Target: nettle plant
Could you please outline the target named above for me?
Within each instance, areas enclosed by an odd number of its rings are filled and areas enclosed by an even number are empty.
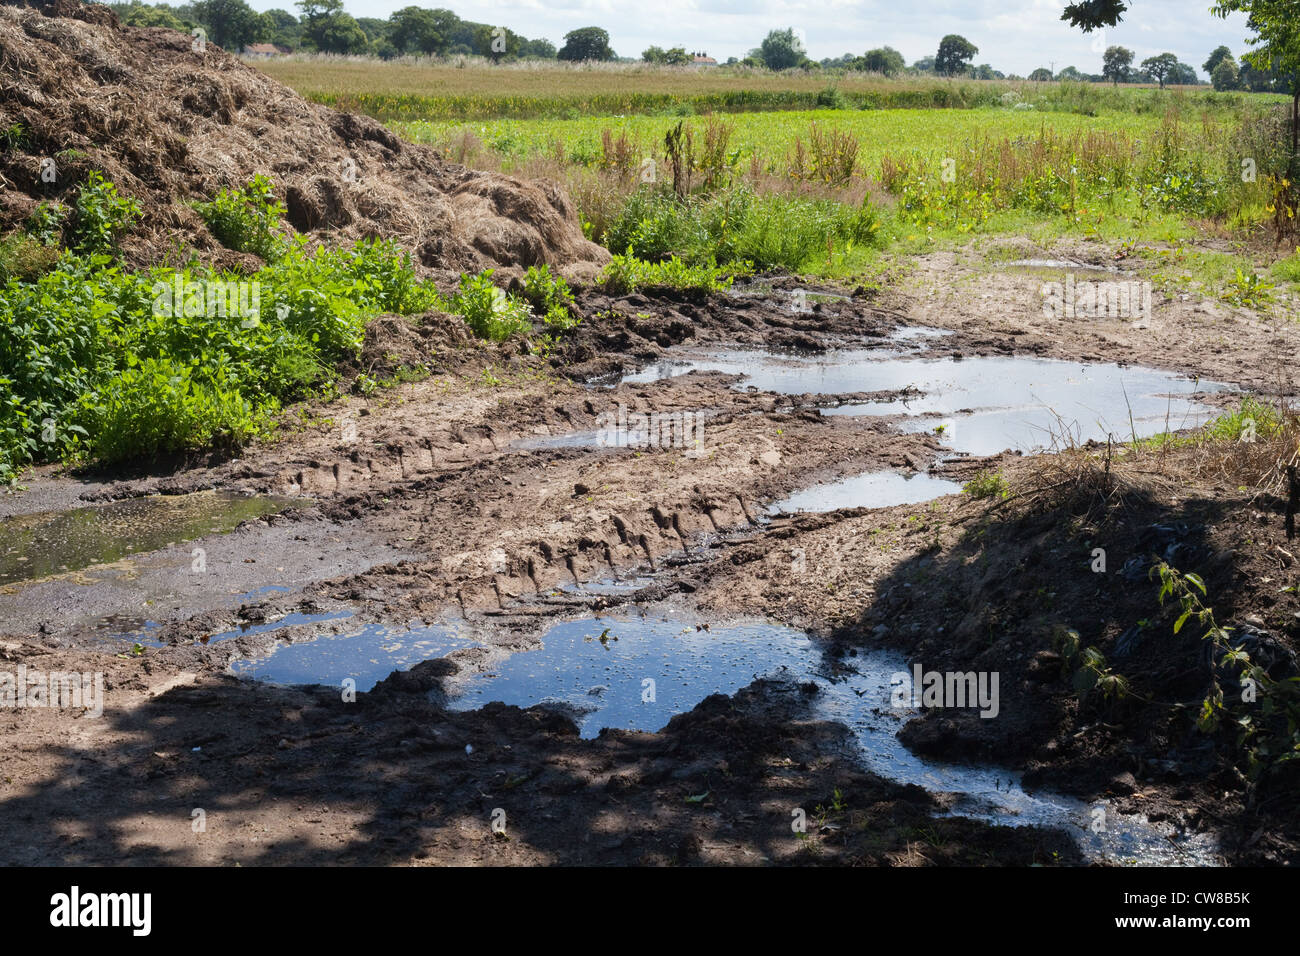
[[[1213,734],[1228,722],[1236,726],[1239,747],[1246,752],[1250,780],[1256,780],[1276,766],[1300,757],[1300,677],[1272,678],[1265,667],[1251,657],[1245,642],[1234,635],[1233,629],[1218,624],[1212,609],[1201,600],[1207,595],[1205,582],[1195,573],[1183,573],[1161,560],[1152,567],[1151,576],[1160,580],[1158,599],[1162,605],[1171,597],[1176,600],[1181,612],[1172,626],[1175,636],[1192,619],[1205,628],[1203,639],[1209,646],[1210,688],[1201,704],[1196,726],[1204,733]]]
[[[449,300],[451,310],[461,315],[477,336],[494,341],[502,341],[516,334],[532,330],[532,312],[527,302],[509,295],[492,282],[493,270],[489,269],[476,276],[462,275],[459,289]]]
[[[194,204],[196,209],[214,236],[224,245],[237,251],[255,254],[268,263],[278,261],[284,254],[288,246],[281,223],[286,208],[275,198],[273,182],[261,175],[257,175],[245,186],[239,190],[222,189],[211,202]]]
[[[140,220],[142,212],[139,202],[133,198],[121,196],[115,184],[104,179],[99,171],[90,171],[86,184],[81,187],[74,206],[72,221],[72,245],[78,252],[94,255],[111,254],[115,249],[118,238]]]
[[[529,267],[522,283],[522,295],[546,326],[559,330],[571,329],[578,324],[579,319],[574,309],[574,299],[571,289],[563,278],[552,274],[547,265]]]

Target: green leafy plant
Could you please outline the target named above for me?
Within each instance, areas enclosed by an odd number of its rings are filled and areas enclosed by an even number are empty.
[[[1300,676],[1275,681],[1234,636],[1231,628],[1218,624],[1213,611],[1204,601],[1208,592],[1201,576],[1182,572],[1161,560],[1152,566],[1151,577],[1159,579],[1158,601],[1163,605],[1170,597],[1177,601],[1179,612],[1171,628],[1177,636],[1191,619],[1204,628],[1202,639],[1211,645],[1210,689],[1202,700],[1196,724],[1203,733],[1212,734],[1230,720],[1237,732],[1237,744],[1246,757],[1249,779],[1256,780],[1280,764],[1300,758]],[[1236,687],[1225,683],[1225,675],[1236,679]]]
[[[24,238],[24,242],[57,258],[51,269],[34,276],[8,276],[0,289],[0,482],[11,482],[28,462],[92,457],[107,461],[208,448],[233,449],[262,431],[284,402],[330,385],[337,378],[337,363],[356,359],[368,319],[381,313],[415,314],[441,302],[433,285],[418,278],[407,255],[388,242],[360,242],[349,248],[308,250],[302,242],[291,243],[280,260],[250,278],[195,266],[135,273],[116,267],[109,256],[65,253]]]
[[[1235,305],[1260,310],[1272,301],[1275,286],[1260,275],[1252,271],[1246,272],[1236,267],[1234,276],[1228,280],[1223,296],[1225,300]]]
[[[285,212],[284,206],[275,198],[273,182],[258,174],[241,190],[222,189],[211,202],[197,203],[195,207],[214,236],[228,248],[257,255],[267,262],[274,262],[282,256],[286,247],[286,240],[282,233],[281,220]]]
[[[522,287],[522,296],[547,326],[561,331],[577,326],[579,318],[574,307],[574,299],[571,289],[563,278],[552,274],[547,265],[529,267],[524,277]]]
[[[138,200],[120,195],[115,184],[104,179],[99,171],[90,171],[86,184],[80,188],[74,207],[71,227],[74,248],[86,254],[108,254],[115,251],[118,238],[138,222],[143,214]]]
[[[459,290],[450,299],[451,309],[462,316],[478,337],[494,341],[501,341],[532,329],[532,314],[527,302],[508,295],[492,282],[493,269],[476,276],[462,275]]]
[[[981,470],[969,481],[963,485],[963,492],[978,500],[992,497],[1003,498],[1007,497],[1010,493],[1008,484],[1003,476],[996,471]]]
[[[1086,705],[1092,695],[1100,696],[1106,703],[1113,703],[1128,697],[1131,691],[1128,679],[1110,669],[1104,655],[1094,646],[1082,646],[1080,635],[1075,630],[1067,629],[1058,634],[1056,644],[1066,672],[1072,674],[1072,685],[1082,705]]]
[[[56,246],[61,243],[68,214],[67,208],[61,203],[55,202],[51,203],[41,202],[29,217],[25,225],[25,230],[30,237],[46,245]]]
[[[646,262],[637,258],[630,247],[626,255],[615,255],[597,279],[597,283],[613,294],[626,294],[642,288],[658,288],[701,293],[718,292],[730,287],[736,274],[749,271],[747,264],[726,268],[713,263],[690,265],[674,256],[663,262]]]

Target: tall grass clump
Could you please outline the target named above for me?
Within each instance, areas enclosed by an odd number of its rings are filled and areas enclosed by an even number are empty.
[[[667,190],[644,188],[633,193],[602,239],[611,250],[633,249],[638,257],[653,262],[676,256],[687,264],[700,265],[711,262],[721,265],[746,263],[759,271],[780,269],[795,273],[818,257],[826,257],[828,247],[866,246],[879,242],[880,214],[867,202],[854,206],[829,200],[774,193],[761,195],[744,185],[720,193],[681,200]]]

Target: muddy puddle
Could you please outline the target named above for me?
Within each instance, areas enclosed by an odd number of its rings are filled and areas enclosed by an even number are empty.
[[[804,489],[767,507],[767,514],[806,512],[825,512],[858,507],[879,508],[926,502],[945,495],[958,493],[963,488],[961,484],[922,473],[906,474],[889,470],[858,475]]]
[[[703,626],[679,615],[614,614],[563,621],[548,628],[536,649],[515,652],[483,672],[470,672],[447,683],[447,706],[468,712],[495,701],[522,707],[544,705],[569,715],[589,740],[606,727],[655,732],[714,693],[732,694],[763,676],[816,685],[806,718],[841,723],[851,731],[850,758],[882,776],[944,795],[945,813],[1002,825],[1059,827],[1071,833],[1089,858],[1122,864],[1207,865],[1216,863],[1215,847],[1207,836],[1177,833],[1171,826],[1119,815],[1104,805],[1044,792],[1026,793],[1017,774],[1003,769],[941,762],[911,753],[896,737],[900,726],[919,712],[896,702],[895,686],[912,675],[902,654],[874,649],[831,665],[803,631],[767,622]],[[336,687],[350,677],[360,690],[368,690],[394,670],[475,645],[472,627],[462,621],[410,628],[371,628],[278,647],[269,657],[232,664],[237,675],[280,684],[322,684]]]
[[[154,551],[211,535],[228,533],[242,522],[284,509],[291,505],[302,506],[302,500],[210,492],[174,496],[156,496],[118,501],[62,511],[24,514],[0,519],[0,587],[117,562],[134,554]]]
[[[1217,410],[1196,401],[1193,394],[1230,388],[1218,383],[1194,380],[1158,370],[1104,363],[1088,364],[1024,357],[925,358],[874,350],[844,350],[814,357],[759,351],[719,350],[679,354],[623,378],[627,382],[649,382],[695,371],[717,371],[745,376],[736,386],[793,395],[827,395],[912,389],[921,393],[889,401],[855,403],[819,410],[825,415],[908,416],[904,430],[934,432],[946,448],[969,455],[993,455],[1008,449],[1031,453],[1113,436],[1120,441],[1200,425],[1217,415]]]
[[[1107,807],[1053,794],[1025,792],[1016,774],[1005,770],[939,762],[910,753],[895,737],[903,722],[917,715],[916,709],[894,706],[894,683],[911,674],[903,655],[878,649],[859,655],[831,676],[813,642],[801,631],[767,622],[703,628],[677,617],[623,616],[590,617],[556,624],[543,636],[541,649],[516,653],[449,701],[456,709],[476,709],[494,700],[523,707],[546,703],[573,716],[584,737],[594,737],[603,727],[660,731],[674,715],[689,711],[711,693],[731,694],[760,677],[780,677],[817,684],[809,718],[840,722],[852,731],[856,749],[850,755],[881,776],[954,796],[948,812],[1008,826],[1059,826],[1072,834],[1090,857],[1119,863],[1204,865],[1215,862],[1213,843],[1197,834],[1179,835],[1173,829],[1106,811]]]
[[[357,691],[367,691],[395,671],[405,670],[423,661],[442,657],[454,650],[474,646],[475,642],[462,621],[432,625],[393,626],[376,624],[339,634],[323,634],[304,642],[277,645],[268,656],[237,661],[231,664],[231,672],[239,676],[282,685],[319,684],[338,688],[347,679],[355,680]],[[294,622],[280,620],[270,627],[278,628]],[[323,619],[336,619],[345,615],[334,614]],[[238,632],[230,632],[226,637],[238,636]]]

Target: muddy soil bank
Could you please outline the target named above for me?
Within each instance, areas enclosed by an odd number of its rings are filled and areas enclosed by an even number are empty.
[[[723,561],[702,569],[692,583],[701,606],[717,615],[761,605],[774,617],[821,634],[846,659],[871,646],[900,647],[925,671],[999,673],[1002,690],[998,720],[984,720],[972,709],[934,709],[904,727],[899,735],[912,750],[956,760],[990,760],[1025,771],[1025,784],[1071,793],[1119,811],[1220,833],[1227,859],[1246,864],[1294,862],[1300,830],[1295,774],[1285,763],[1256,784],[1243,776],[1235,733],[1200,733],[1195,722],[1213,672],[1226,673],[1194,623],[1175,636],[1178,602],[1159,603],[1151,569],[1159,559],[1203,578],[1217,622],[1233,628],[1247,650],[1279,681],[1298,676],[1295,651],[1300,638],[1300,572],[1284,528],[1285,501],[1269,495],[1254,497],[1225,483],[1187,484],[1176,471],[1169,482],[1129,488],[1118,510],[1100,519],[1087,496],[1063,500],[1051,491],[1003,504],[950,495],[926,505],[783,518],[772,523],[762,541],[740,545]],[[1080,699],[1060,639],[1071,630],[1129,682],[1130,693],[1120,700]],[[1036,461],[1006,458],[1001,465],[1014,487],[1043,487]]]
[[[963,819],[933,817],[942,804],[918,787],[898,787],[831,755],[846,733],[841,726],[809,720],[799,687],[762,681],[732,697],[713,696],[659,734],[610,731],[595,740],[581,740],[572,722],[544,710],[494,706],[470,713],[443,712],[418,691],[385,687],[345,704],[334,690],[285,689],[110,657],[94,665],[107,670],[113,705],[102,718],[68,721],[49,711],[4,712],[5,736],[19,744],[7,755],[0,818],[5,864],[513,864],[841,864],[896,865],[1075,862],[1078,854],[1061,832],[991,827]],[[66,662],[39,649],[5,645],[3,659],[49,668]],[[805,809],[809,823],[804,838],[790,828],[793,810]]]

